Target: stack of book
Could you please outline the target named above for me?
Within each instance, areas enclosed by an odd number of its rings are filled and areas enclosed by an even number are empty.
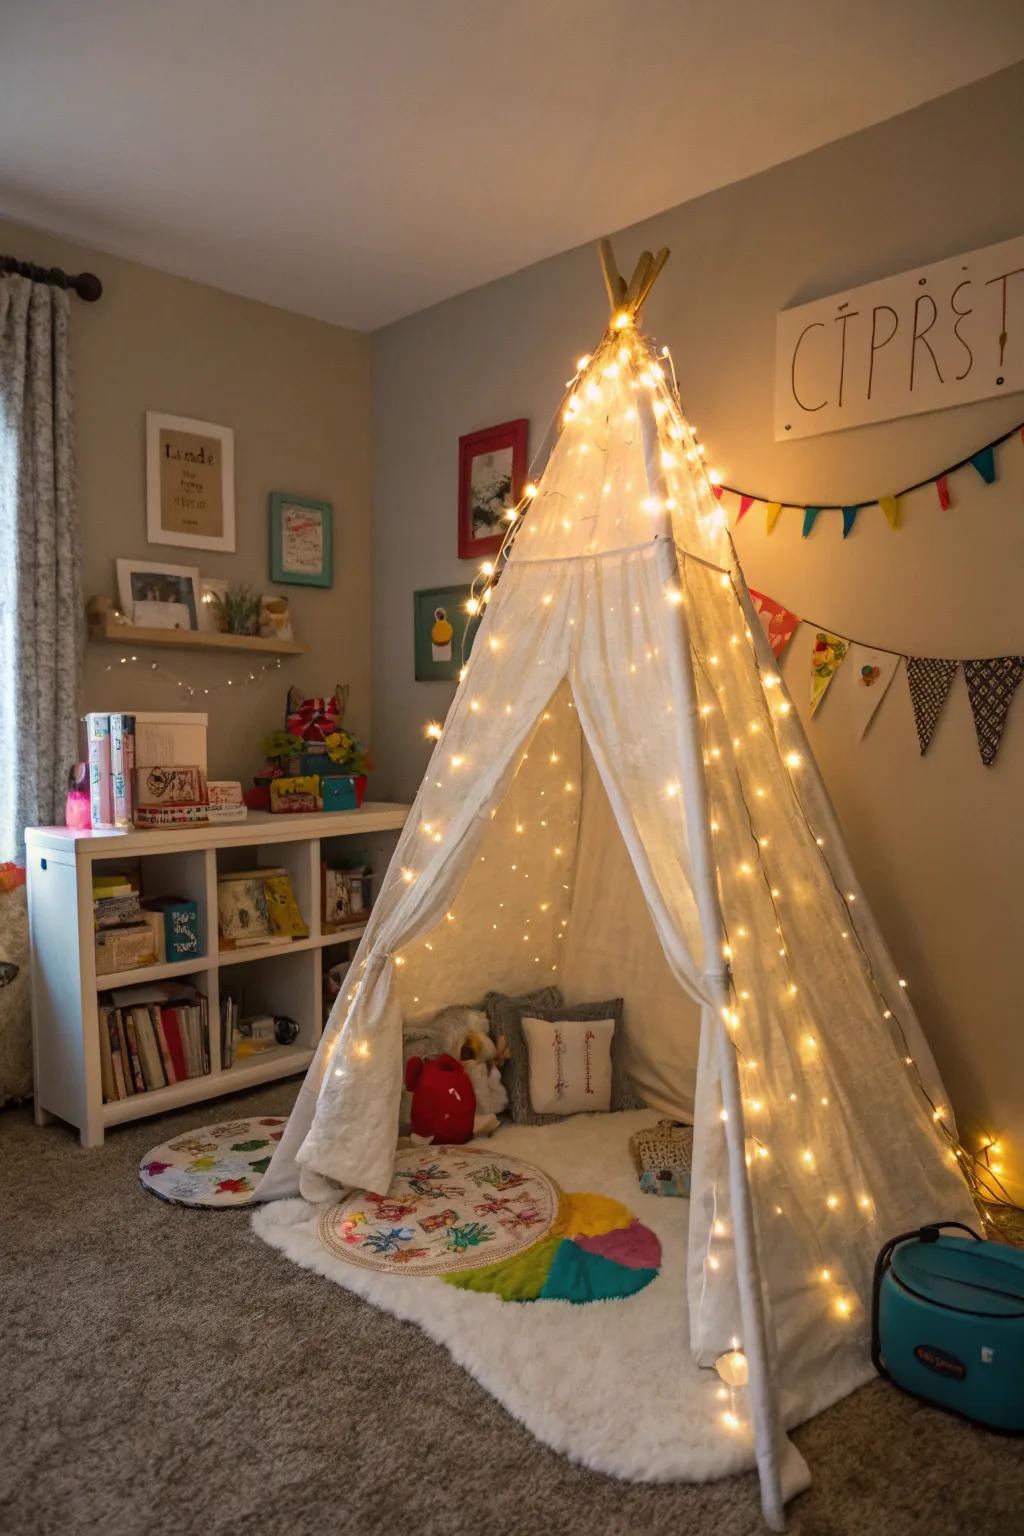
[[[96,935],[96,968],[98,976],[154,964],[161,958],[163,919],[142,910],[137,876],[127,872],[94,873],[92,892],[94,924]]]
[[[207,999],[192,986],[163,984],[155,987],[120,988],[101,995],[98,1012],[103,1099],[109,1103],[210,1073]]]
[[[179,825],[208,820],[206,772],[207,714],[93,713],[86,716],[88,748],[91,824],[94,829]]]

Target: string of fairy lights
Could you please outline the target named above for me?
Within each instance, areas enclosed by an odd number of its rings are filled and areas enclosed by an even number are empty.
[[[240,689],[261,683],[268,673],[280,671],[282,666],[281,657],[245,669],[244,673],[213,683],[200,685],[191,683],[162,664],[145,660],[136,653],[127,652],[115,661],[104,665],[104,673],[114,673],[120,667],[135,668],[170,681],[184,697],[208,696],[228,688]]]
[[[984,1205],[1014,1205],[1001,1181],[1000,1142],[988,1136],[976,1153],[964,1146],[948,1124],[946,1108],[933,1100],[911,1051],[902,1021],[878,980],[852,913],[858,894],[839,887],[824,851],[825,839],[814,830],[792,778],[803,764],[802,752],[782,739],[779,725],[791,711],[791,703],[782,695],[773,710],[770,700],[771,690],[782,687],[778,673],[759,670],[766,709],[783,762],[790,772],[794,804],[821,855],[822,864],[844,910],[847,926],[840,931],[843,941],[854,941],[868,980],[878,998],[883,1020],[892,1028],[932,1120],[982,1208],[983,1219],[989,1220]],[[642,365],[640,377],[654,393],[653,412],[659,423],[669,415],[669,432],[674,445],[683,442],[687,461],[703,465],[705,451],[684,416],[669,348],[660,351],[671,372],[672,384],[666,385],[664,370],[650,345],[634,334],[624,350],[629,359]],[[484,612],[539,487],[531,479],[520,498],[505,514],[509,525],[496,559],[484,563],[472,582],[466,606],[471,618]],[[754,809],[742,788],[741,775],[736,774],[752,839],[752,861],[743,860],[739,873],[746,878],[757,865],[774,914],[779,951],[789,977],[787,996],[795,998],[798,990],[790,968],[778,887],[774,885],[764,857],[770,839],[757,835]],[[736,989],[732,976],[733,939],[745,937],[742,927],[725,946],[730,975],[731,1006],[725,1010],[725,1023],[746,1075],[757,1067],[742,1051],[735,1037],[740,1021],[740,1004],[750,999],[748,991]],[[581,358],[560,407],[562,428],[578,419],[577,389],[592,360],[590,356]],[[852,1300],[823,1254],[818,1278],[834,1288],[834,1313],[847,1318],[854,1308]],[[771,1153],[762,1138],[752,1134],[748,1162],[767,1160]],[[718,567],[721,583],[732,588],[739,603],[740,590],[732,569]],[[708,1265],[718,1268],[710,1237],[724,1235],[724,1224],[717,1219],[709,1236]],[[707,732],[705,762],[710,769],[722,756]],[[718,519],[735,566],[735,554],[720,506],[708,513]],[[820,1063],[817,1039],[809,1032],[802,1037],[803,1049]],[[764,1103],[761,1094],[745,1091],[745,1106],[756,1115]],[[865,1215],[872,1211],[875,1203],[865,1189],[856,1199]],[[706,688],[715,689],[704,657],[696,656]],[[808,1146],[800,1156],[806,1167],[815,1167],[815,1152]],[[431,721],[426,733],[436,741],[443,735],[443,726]],[[680,564],[687,573],[695,557],[679,548]],[[835,1211],[842,1198],[831,1191],[825,1198],[826,1208]],[[704,482],[709,493],[720,477],[708,469]],[[672,602],[685,601],[682,593],[674,588],[668,595]],[[705,727],[714,705],[702,705]],[[752,649],[753,635],[745,626],[743,638]],[[830,1094],[819,1094],[822,1109],[828,1107]],[[672,464],[672,447],[664,450]],[[740,644],[741,636],[734,635],[731,643]]]
[[[635,372],[636,386],[646,390],[661,452],[661,466],[669,475],[697,471],[699,494],[709,522],[721,535],[721,565],[686,550],[675,535],[674,498],[647,496],[642,507],[667,519],[675,543],[681,584],[670,583],[664,595],[673,604],[693,603],[697,578],[705,589],[710,574],[734,594],[742,621],[728,638],[729,646],[746,649],[746,662],[755,667],[760,686],[759,707],[748,727],[753,736],[768,733],[786,770],[791,803],[786,809],[802,822],[810,858],[815,852],[841,911],[840,941],[854,944],[864,978],[933,1124],[988,1221],[984,1206],[1014,1205],[1000,1179],[999,1139],[987,1136],[977,1152],[969,1151],[951,1128],[947,1107],[934,1101],[910,1045],[899,1002],[888,998],[854,916],[858,893],[839,884],[828,857],[825,836],[813,824],[797,786],[805,749],[777,668],[761,665],[753,631],[742,618],[745,591],[724,513],[712,491],[719,478],[703,466],[707,455],[681,405],[671,354],[638,335],[628,313],[617,316],[603,345],[618,345],[618,359]],[[743,980],[742,950],[752,924],[727,922],[730,880],[758,881],[767,898],[764,921],[773,920],[783,985],[782,1002],[793,1005],[798,1030],[783,1034],[799,1048],[799,1068],[793,1086],[803,1086],[815,1117],[834,1108],[835,1091],[826,1058],[809,1019],[792,968],[784,884],[773,869],[774,850],[770,827],[761,827],[769,792],[763,784],[746,784],[739,737],[734,737],[731,760],[715,734],[729,671],[714,652],[705,653],[691,635],[689,643],[695,666],[713,837],[720,832],[725,780],[716,780],[716,770],[732,764],[731,780],[745,814],[751,847],[731,871],[716,857],[728,992],[722,1018],[740,1069],[747,1165],[752,1171],[776,1158],[765,1136],[750,1127],[765,1110],[769,1092],[757,1084],[758,1064],[744,1047],[745,1009],[753,1000]],[[840,1212],[850,1199],[864,1220],[877,1220],[875,1201],[862,1172],[856,1144],[849,1149],[854,1164],[831,1185],[812,1140],[791,1134],[797,1166],[785,1169],[793,1189],[806,1174],[821,1178],[822,1214]],[[532,479],[505,515],[508,526],[496,557],[481,566],[470,587],[465,608],[472,619],[483,615],[540,488]],[[850,1319],[857,1310],[859,1295],[825,1245],[824,1221],[808,1226],[829,1313],[837,1321]],[[593,357],[581,357],[558,410],[559,432],[587,422],[585,402],[600,404],[600,387],[592,374]],[[447,727],[431,720],[425,732],[436,745],[428,779],[441,790],[448,776],[473,768],[464,749],[444,750]],[[722,1393],[730,1402],[721,1419],[729,1431],[742,1427],[732,1392],[747,1381],[745,1356],[734,1339],[732,1351],[718,1361]],[[722,1269],[716,1242],[729,1238],[729,1222],[716,1213],[710,1226],[704,1261],[708,1276]],[[430,848],[444,843],[442,820],[427,815],[417,830]],[[413,852],[398,874],[401,885],[410,885],[430,868]],[[472,671],[464,654],[455,709],[473,712],[474,700],[461,692]],[[353,1002],[367,978],[367,958],[357,966],[361,979],[347,997]],[[665,787],[666,797],[681,806],[681,786],[674,781]],[[369,1054],[369,1041],[351,1042],[356,1057]],[[385,955],[398,968],[407,962],[404,954]],[[487,645],[499,649],[501,637],[488,632]],[[455,911],[448,911],[441,926],[455,923]],[[560,919],[560,937],[569,919]],[[530,754],[524,751],[517,773]]]

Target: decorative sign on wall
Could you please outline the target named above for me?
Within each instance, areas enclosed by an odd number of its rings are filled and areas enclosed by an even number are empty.
[[[807,437],[1024,390],[1024,236],[848,290],[778,313],[775,389],[775,438],[779,440]]]
[[[235,551],[234,466],[233,430],[227,427],[158,412],[147,412],[147,538],[150,543],[223,551]]]

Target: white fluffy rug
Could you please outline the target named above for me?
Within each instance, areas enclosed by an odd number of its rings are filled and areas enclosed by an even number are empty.
[[[579,1117],[543,1127],[508,1126],[488,1143],[540,1166],[567,1191],[600,1193],[619,1200],[659,1236],[662,1246],[662,1272],[645,1290],[627,1299],[576,1305],[563,1301],[505,1302],[495,1296],[456,1289],[436,1278],[377,1273],[332,1256],[316,1238],[317,1208],[297,1199],[265,1205],[253,1215],[253,1230],[300,1265],[316,1271],[398,1317],[416,1322],[544,1444],[593,1469],[634,1481],[708,1481],[754,1465],[749,1433],[724,1427],[717,1374],[696,1367],[689,1352],[684,1264],[688,1202],[641,1194],[628,1150],[629,1134],[659,1118],[651,1111]]]

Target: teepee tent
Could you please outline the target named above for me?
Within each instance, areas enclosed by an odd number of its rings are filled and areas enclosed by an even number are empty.
[[[520,993],[555,980],[567,996],[623,995],[628,1060],[635,1085],[654,1108],[695,1122],[687,1281],[691,1353],[707,1366],[739,1340],[750,1370],[746,1401],[768,1524],[784,1529],[783,1503],[807,1478],[785,1431],[869,1379],[868,1318],[872,1261],[884,1238],[930,1219],[972,1219],[946,1097],[931,1054],[851,867],[835,817],[750,599],[719,507],[662,357],[639,329],[638,311],[668,252],[642,257],[628,289],[602,246],[613,319],[593,356],[580,360],[545,472],[513,521],[497,569],[475,585],[483,617],[456,695],[350,974],[260,1193],[328,1198],[340,1184],[384,1193],[391,1181],[401,1089],[403,1020],[497,988]]]

